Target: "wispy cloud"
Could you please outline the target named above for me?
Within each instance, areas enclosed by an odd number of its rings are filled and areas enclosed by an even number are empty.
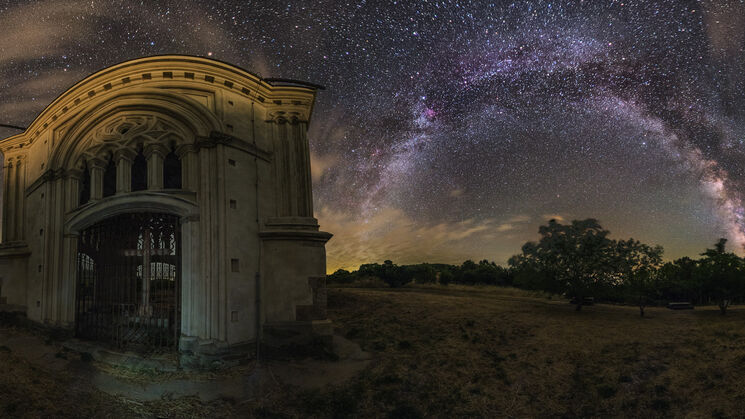
[[[311,172],[312,180],[315,182],[320,181],[325,171],[337,163],[338,159],[337,155],[319,155],[313,152],[310,153]]]
[[[380,262],[388,258],[399,264],[429,262],[459,263],[467,259],[489,259],[503,263],[522,243],[532,237],[532,229],[520,229],[529,225],[530,217],[524,216],[513,216],[504,220],[490,219],[483,220],[469,219],[454,222],[426,223],[415,220],[399,209],[389,207],[381,209],[368,218],[362,218],[324,207],[316,211],[322,230],[332,232],[335,236],[327,245],[327,260],[329,272],[339,268],[356,269],[361,263]],[[512,236],[505,241],[503,231],[514,230],[521,233]]]
[[[454,189],[449,192],[449,196],[455,198],[457,198],[463,196],[464,192],[465,192],[464,189],[457,188],[459,189]]]

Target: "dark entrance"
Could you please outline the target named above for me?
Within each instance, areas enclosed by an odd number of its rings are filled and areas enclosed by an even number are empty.
[[[179,220],[177,216],[157,213],[132,213],[115,216],[100,222],[83,231],[79,237],[77,258],[78,276],[76,318],[76,333],[79,337],[107,342],[122,348],[145,351],[176,349],[178,345],[180,310],[180,245]]]

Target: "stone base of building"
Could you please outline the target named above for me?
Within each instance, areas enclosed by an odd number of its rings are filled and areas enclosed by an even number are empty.
[[[256,358],[256,345],[255,341],[251,341],[238,344],[230,345],[225,342],[201,339],[194,337],[184,337],[182,336],[179,341],[179,362],[182,369],[219,369],[233,367],[250,361]]]
[[[327,358],[335,358],[333,347],[333,323],[329,320],[312,320],[308,321],[278,322],[264,325],[261,349],[261,357],[270,359],[302,357]]]
[[[38,330],[56,340],[64,341],[63,346],[70,350],[89,355],[90,359],[112,365],[138,370],[174,371],[179,370],[214,370],[234,367],[257,359],[257,346],[255,340],[232,345],[216,340],[208,340],[184,336],[180,337],[178,351],[149,356],[110,347],[100,342],[83,340],[74,338],[74,329],[42,324],[28,319],[25,314],[25,307],[5,304],[0,304],[0,321],[30,329]],[[334,346],[333,323],[329,320],[281,322],[266,324],[263,328],[263,335],[258,356],[262,359],[310,358],[325,359],[338,359]]]

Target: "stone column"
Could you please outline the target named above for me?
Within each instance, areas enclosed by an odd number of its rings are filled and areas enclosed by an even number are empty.
[[[3,228],[2,232],[3,238],[3,242],[9,242],[13,240],[14,236],[14,229],[13,227],[15,223],[14,210],[15,206],[13,196],[13,186],[15,172],[13,163],[11,159],[8,159],[5,167],[4,176],[3,212]]]
[[[293,215],[292,183],[290,161],[290,143],[288,133],[288,125],[286,120],[282,117],[278,117],[274,122],[273,130],[275,139],[274,143],[275,153],[274,163],[275,167],[276,190],[277,204],[277,215],[281,217]]]
[[[297,212],[295,215],[302,217],[313,217],[312,202],[312,185],[310,165],[309,146],[307,136],[307,122],[295,120],[292,124],[292,136],[291,140],[295,149],[294,158],[294,175],[295,197],[297,201]]]
[[[182,335],[186,336],[208,338],[206,325],[208,314],[206,300],[207,295],[204,291],[205,285],[200,264],[201,258],[199,228],[199,216],[181,218],[181,305],[182,309],[181,328]]]
[[[277,216],[308,217],[313,217],[312,205],[311,180],[309,149],[307,135],[307,122],[300,120],[296,117],[286,118],[285,113],[279,112],[278,116],[271,121],[273,123],[275,158],[274,162],[277,190]]]
[[[16,162],[15,171],[16,171],[15,182],[16,197],[15,236],[15,240],[23,240],[25,235],[25,222],[24,218],[25,204],[25,164],[21,156],[19,156]]]
[[[194,146],[189,144],[179,147],[176,153],[181,161],[182,173],[182,189],[186,190],[195,191],[199,190],[199,165],[198,156]]]
[[[77,262],[78,240],[78,235],[70,235],[66,234],[63,239],[62,246],[63,259],[62,260],[61,284],[59,296],[62,302],[60,306],[59,321],[62,326],[73,326],[75,321],[75,310],[77,278]]]
[[[145,148],[144,153],[147,160],[148,184],[148,190],[159,190],[163,189],[163,161],[168,152],[167,148],[159,144],[151,144]]]
[[[132,175],[131,173],[132,163],[136,155],[134,151],[130,149],[118,149],[114,155],[115,161],[117,161],[116,194],[119,194],[131,192]]]
[[[64,178],[65,186],[65,212],[69,212],[78,207],[79,201],[79,194],[80,180],[82,176],[82,171],[78,169],[72,169],[65,172]]]
[[[99,200],[103,197],[103,178],[104,172],[107,162],[101,159],[96,158],[89,160],[90,180],[90,201]]]
[[[64,234],[62,244],[62,264],[60,286],[58,297],[61,301],[57,318],[60,325],[64,327],[70,327],[74,326],[75,318],[75,310],[77,278],[77,257],[78,235],[72,234]],[[79,190],[80,180],[83,174],[82,170],[78,169],[71,169],[66,172],[64,178],[64,211],[67,212],[71,211],[78,207],[79,201]]]

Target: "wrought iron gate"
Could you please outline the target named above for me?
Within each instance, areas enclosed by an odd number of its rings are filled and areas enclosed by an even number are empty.
[[[177,349],[180,318],[180,243],[179,220],[177,216],[157,213],[131,213],[116,216],[100,222],[83,231],[79,238],[77,259],[78,275],[76,321],[76,333],[79,337],[112,343],[121,348],[143,351]]]

